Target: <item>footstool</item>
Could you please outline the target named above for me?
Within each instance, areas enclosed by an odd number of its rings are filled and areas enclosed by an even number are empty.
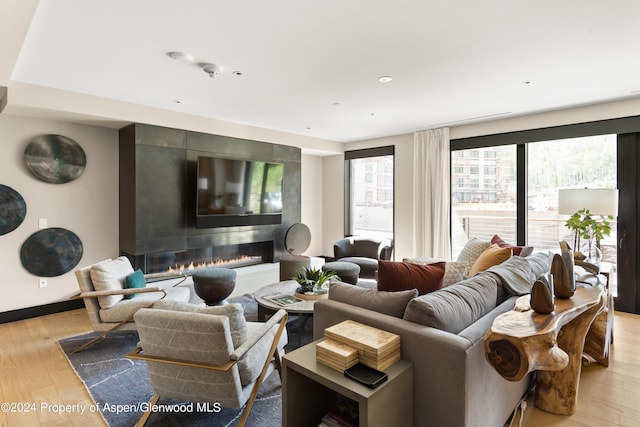
[[[357,284],[359,276],[360,271],[360,267],[356,264],[348,262],[337,261],[329,262],[322,265],[322,271],[333,271],[340,277],[341,281],[355,285]]]
[[[235,287],[236,271],[231,269],[223,268],[206,268],[199,271],[192,276],[194,284],[194,291],[208,306],[223,305],[227,304],[226,298],[231,295]]]

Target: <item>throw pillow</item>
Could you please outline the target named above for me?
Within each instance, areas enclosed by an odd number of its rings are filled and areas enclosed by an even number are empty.
[[[459,282],[464,279],[464,273],[468,270],[464,263],[456,261],[445,261],[441,259],[431,258],[404,258],[403,262],[426,265],[441,262],[445,262],[445,269],[443,287],[446,287]]]
[[[90,275],[95,291],[103,291],[122,290],[124,286],[125,277],[134,272],[130,262],[124,255],[115,259],[94,264],[91,268]],[[98,300],[100,307],[104,309],[111,308],[123,299],[123,295],[101,296]]]
[[[337,301],[399,318],[401,318],[409,301],[419,295],[417,289],[413,289],[393,292],[379,291],[375,290],[338,282],[332,282],[329,286],[329,290],[328,299]]]
[[[480,255],[469,271],[468,277],[472,277],[476,274],[485,270],[495,265],[497,265],[505,261],[513,256],[513,251],[511,247],[501,248],[496,244],[492,244]]]
[[[144,275],[140,269],[139,269],[125,277],[125,289],[142,288],[146,288],[146,281]],[[125,295],[125,299],[131,299],[136,297],[136,294]]]
[[[513,249],[513,256],[520,256],[525,257],[530,255],[533,251],[533,247],[529,246],[518,246],[512,245],[504,241],[501,237],[496,234],[492,238],[490,242],[492,244],[497,244],[500,248],[505,248],[509,247]]]
[[[483,251],[487,249],[490,245],[489,241],[484,241],[477,238],[473,238],[467,242],[459,254],[456,261],[464,263],[466,267],[465,277],[469,277],[468,271],[473,265]]]
[[[456,334],[463,330],[491,311],[496,307],[496,293],[497,281],[492,275],[480,275],[432,293],[415,298],[408,303],[403,319],[409,321]]]
[[[410,263],[379,260],[377,289],[380,291],[397,291],[411,289],[417,289],[420,295],[432,292],[443,287],[444,280],[445,263],[441,262],[425,265],[414,264]]]
[[[219,306],[205,306],[184,302],[160,300],[154,303],[153,308],[160,309],[178,311],[199,313],[226,316],[229,320],[229,325],[233,344],[236,349],[247,340],[248,331],[244,315],[244,311],[241,304],[235,303]]]

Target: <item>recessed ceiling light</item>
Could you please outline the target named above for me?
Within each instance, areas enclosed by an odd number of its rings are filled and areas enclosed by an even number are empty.
[[[394,79],[390,76],[382,76],[378,78],[378,81],[381,83],[387,83],[392,81]]]
[[[241,76],[244,74],[240,71],[236,70],[237,71],[233,71],[232,74],[236,76]]]
[[[522,82],[524,83],[522,84],[527,85],[531,85],[533,82],[530,80],[526,80]]]
[[[173,102],[176,104],[181,104],[181,101],[179,100],[174,100]]]
[[[194,60],[193,56],[183,52],[171,51],[173,52],[167,52],[167,56],[175,60],[186,63],[192,63]]]
[[[338,102],[334,102],[332,105],[335,107],[339,107],[341,104]]]
[[[204,64],[200,64],[200,65],[204,72],[208,74],[210,78],[214,78],[218,76],[222,73],[222,67],[216,64],[202,63]]]

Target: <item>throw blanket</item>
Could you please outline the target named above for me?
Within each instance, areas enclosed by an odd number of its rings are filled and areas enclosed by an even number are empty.
[[[489,268],[486,272],[496,275],[498,280],[503,286],[506,292],[514,296],[519,296],[531,293],[531,287],[535,279],[530,265],[526,258],[515,256],[496,266]]]

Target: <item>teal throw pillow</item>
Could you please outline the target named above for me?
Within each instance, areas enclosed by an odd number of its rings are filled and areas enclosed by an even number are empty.
[[[146,288],[146,281],[142,271],[139,269],[125,277],[125,289],[138,288]],[[125,298],[130,299],[136,297],[136,294],[126,295]]]

